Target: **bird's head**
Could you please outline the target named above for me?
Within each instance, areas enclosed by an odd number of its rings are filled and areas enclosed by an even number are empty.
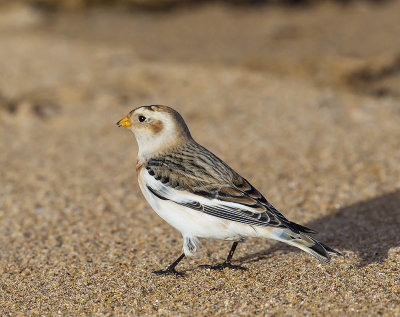
[[[139,107],[129,112],[127,116],[117,122],[117,126],[130,129],[134,134],[138,143],[139,149],[139,157],[144,160],[175,147],[191,139],[191,135],[181,115],[170,107],[157,105]]]

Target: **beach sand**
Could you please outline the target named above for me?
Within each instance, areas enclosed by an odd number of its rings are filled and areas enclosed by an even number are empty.
[[[94,9],[87,12],[47,12],[20,5],[0,9],[0,309],[1,315],[134,315],[187,316],[258,315],[281,316],[306,315],[371,315],[400,316],[400,55],[399,0],[381,4],[361,3],[345,6],[330,4],[297,8],[270,5],[248,8],[212,4],[161,12],[124,12],[120,9]],[[232,243],[220,241],[202,241],[197,257],[184,259],[177,269],[185,273],[184,277],[158,276],[151,273],[169,265],[181,252],[181,236],[151,210],[139,191],[135,169],[137,145],[131,132],[116,127],[115,123],[135,107],[148,104],[171,105],[182,114],[196,140],[220,157],[258,188],[275,207],[291,220],[317,230],[317,238],[343,253],[344,257],[333,257],[329,265],[322,264],[304,252],[274,241],[250,239],[239,245],[233,262],[248,269],[213,271],[198,266],[223,262]]]

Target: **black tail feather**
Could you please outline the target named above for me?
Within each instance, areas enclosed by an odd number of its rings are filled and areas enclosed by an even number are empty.
[[[293,222],[289,222],[287,225],[290,229],[297,233],[308,233],[315,234],[318,232],[314,230],[304,226],[298,224]]]
[[[318,243],[327,251],[327,252],[336,254],[341,256],[345,256],[344,255],[330,247],[325,244],[321,242]]]
[[[317,242],[313,245],[309,247],[309,248],[317,253],[321,256],[327,259],[329,259],[329,256],[325,247],[320,243],[316,241],[314,242]]]

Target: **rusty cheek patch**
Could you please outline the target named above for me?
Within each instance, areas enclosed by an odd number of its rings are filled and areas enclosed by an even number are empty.
[[[157,134],[161,132],[163,129],[163,123],[161,121],[158,120],[154,121],[150,126],[151,131],[152,129],[153,134]]]

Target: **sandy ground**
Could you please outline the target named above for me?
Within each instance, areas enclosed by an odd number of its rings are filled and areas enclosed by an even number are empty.
[[[84,13],[48,13],[34,11],[28,7],[9,7],[0,11],[0,302],[1,315],[166,315],[373,315],[400,316],[400,47],[399,0],[381,6],[358,4],[346,7],[328,5],[294,9],[266,6],[248,10],[211,5],[166,13],[129,13],[101,10]],[[223,261],[230,247],[228,242],[202,241],[198,257],[183,260],[179,267],[186,277],[157,276],[150,273],[171,263],[181,253],[181,236],[152,211],[139,192],[135,172],[136,144],[131,134],[114,126],[131,108],[143,104],[168,104],[181,112],[198,142],[209,148],[254,184],[279,209],[289,218],[319,231],[318,238],[342,252],[346,257],[334,257],[330,265],[324,265],[304,253],[279,243],[250,239],[238,247],[234,263],[246,267],[247,271],[211,271],[197,266]]]

